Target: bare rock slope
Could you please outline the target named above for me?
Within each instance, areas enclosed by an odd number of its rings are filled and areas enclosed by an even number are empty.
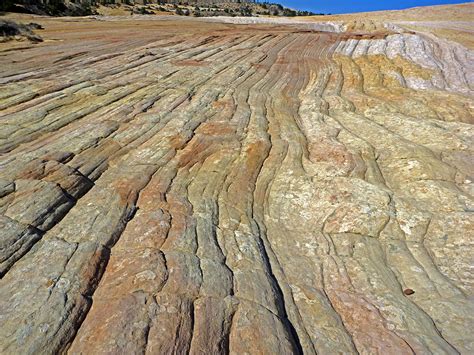
[[[42,44],[3,43],[0,49],[0,354],[246,354],[414,354],[474,354],[473,201],[474,51],[423,26],[406,28],[397,22],[339,21],[312,26],[290,22],[238,24],[193,19],[137,16],[132,19],[34,19],[45,27]],[[452,22],[446,17],[437,28]]]

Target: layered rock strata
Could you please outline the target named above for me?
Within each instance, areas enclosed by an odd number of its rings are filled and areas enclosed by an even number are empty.
[[[338,353],[425,354],[473,353],[473,244],[473,52],[459,44],[425,34],[386,27],[372,31],[325,32],[281,24],[239,25],[187,20],[99,21],[45,20],[44,43],[0,52],[0,353],[139,354],[331,354]]]

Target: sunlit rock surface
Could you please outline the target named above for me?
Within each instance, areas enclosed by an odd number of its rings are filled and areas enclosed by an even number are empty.
[[[474,235],[473,167],[474,53],[464,33],[456,42],[439,29],[458,27],[448,11],[443,21],[426,24],[409,19],[409,24],[385,20],[330,19],[311,25],[288,21],[230,21],[161,17],[34,19],[44,26],[43,43],[11,42],[0,45],[0,354],[229,354],[359,354],[474,354],[473,251]],[[461,27],[474,32],[471,21]]]

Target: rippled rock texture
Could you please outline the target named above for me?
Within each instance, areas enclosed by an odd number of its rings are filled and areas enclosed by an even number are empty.
[[[139,19],[42,19],[44,44],[6,44],[0,51],[0,354],[226,354],[333,354],[337,353],[390,354],[473,354],[473,335],[473,168],[474,52],[455,41],[391,24],[365,26],[345,24],[344,32],[329,32],[287,23],[240,25],[199,20],[143,17]]]

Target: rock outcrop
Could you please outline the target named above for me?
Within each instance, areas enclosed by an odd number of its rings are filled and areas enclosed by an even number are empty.
[[[307,354],[362,353],[399,354],[468,354],[474,352],[473,255],[473,162],[474,52],[458,43],[396,24],[381,24],[370,28],[352,24],[321,24],[323,29],[339,28],[341,32],[327,32],[296,23],[233,24],[181,18],[142,17],[132,19],[41,19],[45,43],[0,49],[0,354],[107,354]]]

